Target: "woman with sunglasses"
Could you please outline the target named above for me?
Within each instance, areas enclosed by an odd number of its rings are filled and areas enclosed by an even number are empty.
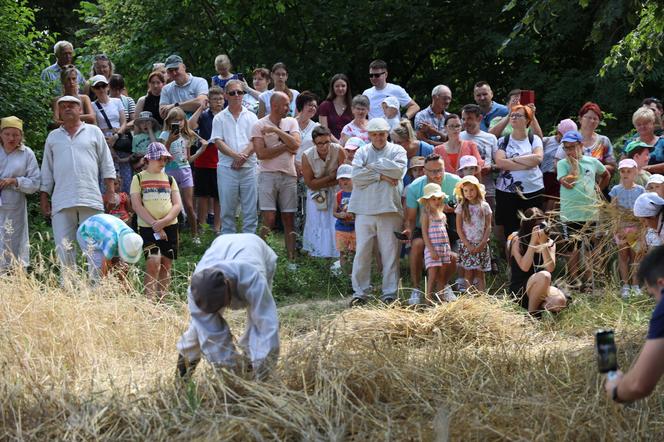
[[[509,117],[513,130],[511,134],[500,138],[498,142],[498,149],[495,156],[495,164],[500,171],[496,183],[496,224],[504,227],[504,234],[508,236],[519,228],[520,222],[518,213],[532,207],[541,208],[544,187],[542,170],[538,167],[543,158],[543,143],[539,136],[528,133],[528,128],[533,119],[533,111],[529,106],[517,105],[512,107]]]

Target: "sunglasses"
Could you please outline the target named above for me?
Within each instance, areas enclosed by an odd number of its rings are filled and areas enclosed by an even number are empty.
[[[237,90],[228,92],[227,91],[227,95],[232,96],[241,96],[245,94],[246,93],[242,90]]]
[[[369,77],[372,78],[378,78],[382,75],[385,74],[385,71],[378,73],[369,73]]]

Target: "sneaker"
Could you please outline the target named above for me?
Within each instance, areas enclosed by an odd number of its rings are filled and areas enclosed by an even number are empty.
[[[210,214],[210,212],[207,216],[206,223],[211,226],[215,225],[214,224],[214,214]]]
[[[454,293],[450,285],[446,285],[442,292],[443,294],[443,300],[446,302],[456,301],[458,299],[456,295]]]
[[[339,260],[337,260],[331,265],[330,270],[334,276],[340,276],[342,273],[342,269],[341,264]]]
[[[177,373],[180,378],[184,378],[188,379],[193,373],[196,367],[200,361],[200,358],[193,361],[187,361],[182,354],[178,354],[177,367]]]
[[[293,272],[298,270],[298,268],[297,264],[293,262],[289,262],[287,265],[287,270]]]
[[[397,300],[397,298],[393,296],[385,296],[387,297],[383,297],[381,300],[385,305],[389,305],[394,304]]]
[[[458,292],[463,292],[467,290],[467,287],[466,280],[462,278],[457,278],[455,282],[456,287]],[[446,288],[448,287],[450,286],[446,286]]]
[[[408,301],[408,305],[415,306],[415,305],[419,305],[423,303],[423,292],[417,289],[413,289],[410,296]]]
[[[357,297],[353,297],[350,302],[349,305],[349,307],[353,308],[354,307],[359,307],[363,306],[367,304],[367,300],[363,298]]]
[[[628,285],[624,285],[621,290],[621,298],[625,300],[629,298],[631,294],[631,287]]]
[[[193,238],[192,239],[192,243],[196,245],[201,245],[201,241],[200,237],[195,237]]]

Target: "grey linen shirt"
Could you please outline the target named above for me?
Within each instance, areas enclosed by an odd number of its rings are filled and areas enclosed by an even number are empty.
[[[360,215],[377,215],[385,213],[402,213],[401,192],[404,184],[400,181],[396,187],[386,181],[380,181],[380,174],[391,178],[401,180],[407,171],[407,155],[405,149],[398,145],[388,142],[384,148],[380,150],[374,148],[373,144],[369,143],[359,148],[356,153],[352,162],[353,170],[352,174],[353,190],[350,201],[348,211]]]
[[[66,208],[81,206],[103,211],[103,203],[100,189],[99,178],[107,179],[116,177],[112,156],[102,132],[97,126],[82,123],[72,138],[63,127],[53,130],[46,139],[41,171],[41,182],[40,191],[50,194],[52,198],[52,212],[55,213]]]

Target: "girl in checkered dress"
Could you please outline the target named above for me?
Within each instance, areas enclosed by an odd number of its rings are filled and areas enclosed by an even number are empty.
[[[425,207],[421,212],[421,225],[425,247],[425,264],[427,271],[427,283],[426,298],[428,302],[432,302],[437,292],[443,290],[447,282],[442,265],[451,263],[451,250],[446,228],[446,217],[443,211],[443,201],[447,196],[436,183],[429,183],[424,188],[423,196],[417,201]]]

